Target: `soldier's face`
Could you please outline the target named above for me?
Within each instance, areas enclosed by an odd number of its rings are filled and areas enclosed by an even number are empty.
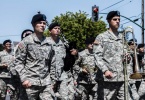
[[[8,42],[4,45],[4,49],[7,50],[11,50],[11,44],[12,43]]]
[[[130,49],[134,50],[134,49],[137,45],[135,43],[135,46],[133,42],[132,42],[129,47],[130,47]]]
[[[139,47],[139,52],[143,53],[144,51],[144,47],[140,48]]]
[[[94,49],[93,48],[93,43],[91,44],[87,44],[87,48],[90,50]]]
[[[118,16],[114,16],[113,18],[108,21],[111,28],[116,29],[118,29],[120,24],[120,17]]]
[[[56,26],[50,31],[51,35],[56,36],[58,36],[60,33],[60,26]]]
[[[46,21],[39,21],[35,23],[34,27],[34,31],[39,33],[43,33],[46,27]]]

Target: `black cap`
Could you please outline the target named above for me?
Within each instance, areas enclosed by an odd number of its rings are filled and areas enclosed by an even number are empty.
[[[85,41],[85,44],[92,44],[95,40],[95,38],[93,37],[89,38],[88,37]]]
[[[59,26],[60,28],[60,24],[57,22],[53,22],[55,23],[51,23],[49,26],[49,31],[51,31],[54,27]]]
[[[138,49],[144,47],[144,44],[138,44]]]
[[[27,29],[23,31],[21,35],[21,40],[32,33],[33,33],[33,31],[29,29]]]
[[[12,43],[10,39],[6,40],[3,42],[3,46],[4,45],[9,42],[10,43]]]
[[[107,16],[106,19],[107,20],[109,20],[115,16],[119,16],[120,18],[120,12],[118,11],[110,11]]]
[[[37,13],[39,14],[34,15],[32,19],[31,24],[33,24],[37,22],[38,21],[46,21],[47,18],[46,17],[44,14],[40,14],[40,12]]]
[[[128,45],[132,44],[134,41],[135,40],[135,45],[136,43],[137,45],[137,40],[136,39],[133,40],[134,39],[131,39],[128,41]]]

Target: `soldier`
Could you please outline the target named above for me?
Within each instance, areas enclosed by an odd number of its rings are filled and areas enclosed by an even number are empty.
[[[25,96],[26,98],[26,92],[24,88],[21,83],[20,79],[16,71],[15,70],[15,66],[13,62],[9,67],[12,67],[8,69],[10,70],[12,76],[11,80],[11,84],[12,84],[14,90],[10,89],[12,90],[10,91],[12,95],[14,95],[15,98],[13,99],[16,100],[19,98],[21,100],[26,100]],[[22,33],[21,36],[21,40],[22,40],[29,35],[33,33],[33,31],[29,29],[25,29]],[[19,50],[18,47],[19,43],[18,46],[17,44],[15,48],[14,46],[14,54],[16,51],[18,55],[18,52],[21,52],[17,50]]]
[[[141,72],[145,73],[145,64],[144,51],[144,44],[138,44],[138,48],[137,46],[138,52],[138,57],[140,72]],[[138,100],[144,100],[145,96],[145,90],[144,92],[145,84],[145,80],[143,75],[143,79],[138,80],[140,79],[136,80],[136,84],[138,95],[139,93],[140,99]]]
[[[136,39],[132,40],[134,39],[130,39],[128,42],[128,44],[129,48],[128,48],[132,59],[131,60],[130,64],[128,64],[127,69],[128,67],[127,71],[128,69],[128,75],[129,77],[128,78],[129,82],[128,80],[129,84],[129,89],[130,91],[129,90],[130,95],[133,100],[138,100],[139,99],[139,95],[137,91],[136,84],[136,80],[134,79],[130,79],[130,75],[133,74],[134,70],[135,63],[134,52],[134,51],[137,47],[137,40]],[[134,44],[135,41],[135,46]]]
[[[18,45],[18,50],[16,50],[16,58],[14,62],[16,72],[18,73],[22,83],[22,86],[25,88],[27,96],[26,98],[29,100],[53,100],[51,93],[52,89],[50,76],[49,71],[51,65],[52,60],[51,62],[52,57],[49,56],[54,54],[53,53],[52,46],[48,43],[48,39],[44,36],[43,37],[43,33],[46,27],[47,22],[46,21],[46,16],[43,14],[37,13],[39,14],[34,15],[32,19],[31,23],[34,29],[34,33],[24,38]]]
[[[77,94],[81,95],[81,100],[97,100],[97,83],[95,79],[96,79],[97,70],[98,70],[96,65],[95,62],[94,56],[93,53],[93,43],[95,39],[96,38],[87,38],[85,42],[86,46],[86,49],[80,52],[79,52],[78,56],[79,56],[74,65],[74,74],[77,84],[77,88],[79,91],[79,93]]]
[[[144,71],[145,70],[144,65],[143,58],[144,60],[144,44],[138,44],[137,48],[138,50],[138,59],[141,72],[142,71]]]
[[[6,40],[3,42],[4,50],[0,52],[0,100],[5,100],[5,99],[7,92],[7,86],[12,86],[10,84],[10,80],[11,76],[8,70],[8,67],[11,62],[12,64],[12,62],[14,59],[14,54],[11,47],[11,40]],[[11,99],[14,97],[10,96]]]
[[[130,39],[128,42],[129,47],[133,52],[134,50],[134,48],[138,47],[137,46],[137,40],[136,39],[132,40],[134,39]],[[135,43],[135,47],[134,46],[134,41]]]
[[[22,32],[21,36],[21,40],[22,40],[26,37],[35,32],[30,29],[26,29]]]
[[[69,86],[73,83],[69,81],[72,79],[68,79],[68,73],[71,74],[68,72],[69,73],[65,72],[64,69],[64,60],[66,56],[66,50],[65,46],[69,44],[65,43],[67,42],[60,39],[60,33],[61,35],[60,30],[61,32],[60,24],[56,22],[52,23],[51,23],[49,27],[50,36],[49,39],[49,43],[52,44],[55,51],[55,57],[54,55],[55,61],[54,66],[53,64],[50,71],[51,75],[51,78],[53,82],[54,86],[54,88],[53,88],[55,93],[57,97],[62,99],[63,100],[72,100],[73,96],[71,95],[75,94],[72,92],[74,92],[71,86]],[[76,50],[73,49],[70,51],[73,55],[73,53],[76,54]]]
[[[109,29],[105,32],[97,36],[94,43],[93,50],[95,57],[95,61],[100,70],[102,71],[104,80],[103,81],[99,81],[98,86],[98,100],[124,100],[124,97],[127,97],[123,94],[127,94],[129,93],[124,93],[124,71],[123,63],[124,61],[124,56],[127,54],[124,54],[123,38],[122,34],[120,34],[119,35],[118,30],[120,23],[120,12],[118,11],[112,11],[108,13],[107,18],[106,18],[109,24]],[[126,88],[128,88],[129,87],[125,87]]]

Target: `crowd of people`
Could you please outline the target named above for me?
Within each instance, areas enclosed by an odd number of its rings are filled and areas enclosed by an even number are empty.
[[[143,73],[145,70],[144,48],[144,44],[137,44],[137,39],[132,39],[128,41],[123,38],[125,38],[123,33],[119,33],[118,30],[120,23],[120,11],[110,11],[107,15],[106,19],[109,25],[108,30],[102,33],[95,37],[91,37],[87,38],[85,42],[86,48],[81,51],[77,50],[75,46],[71,48],[69,42],[63,37],[61,37],[61,23],[55,22],[51,23],[48,28],[50,35],[49,37],[45,37],[43,34],[47,25],[47,19],[45,15],[40,13],[33,16],[31,23],[33,27],[33,30],[27,29],[22,32],[21,36],[21,40],[13,51],[11,47],[12,43],[11,40],[5,40],[3,43],[4,50],[0,52],[0,100],[5,100],[7,93],[9,93],[11,100],[145,100],[145,83],[144,78],[145,74]],[[132,73],[136,73],[143,76],[139,79],[133,79],[129,77]],[[139,69],[140,70],[136,71],[136,63],[140,64],[139,65]],[[127,76],[125,73],[127,70]],[[134,57],[137,55],[137,58]]]

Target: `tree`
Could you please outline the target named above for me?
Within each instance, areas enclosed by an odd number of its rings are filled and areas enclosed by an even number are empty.
[[[86,17],[89,15],[84,12],[83,12],[80,11],[75,13],[71,12],[66,12],[66,14],[60,14],[60,16],[56,16],[52,21],[53,22],[57,22],[61,24],[62,35],[63,33],[65,37],[69,42],[76,42],[76,44],[77,48],[82,49],[86,48],[85,47],[84,40],[85,42],[86,38],[92,37],[96,37],[99,34],[105,31],[106,31],[106,26],[105,22],[104,22],[100,20],[97,22],[91,22],[93,21],[89,18]],[[43,33],[47,36],[49,36],[49,32],[48,30]]]

